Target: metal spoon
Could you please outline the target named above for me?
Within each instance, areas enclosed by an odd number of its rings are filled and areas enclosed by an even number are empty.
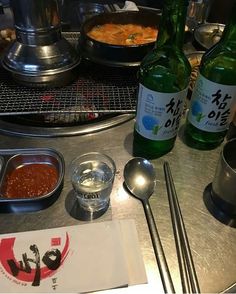
[[[149,203],[149,199],[154,191],[155,185],[155,177],[156,177],[154,169],[151,163],[147,160],[143,158],[137,157],[127,162],[124,169],[124,176],[125,184],[129,191],[142,202],[147,220],[155,254],[159,269],[159,270],[165,293],[175,293],[174,286],[170,274],[161,242],[157,229],[153,215]]]

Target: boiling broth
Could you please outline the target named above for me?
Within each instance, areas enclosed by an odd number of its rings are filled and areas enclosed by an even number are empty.
[[[158,30],[156,28],[148,26],[143,26],[135,24],[122,24],[106,23],[108,24],[98,25],[93,27],[87,34],[90,38],[98,41],[109,44],[116,45],[127,45],[125,46],[134,45],[138,45],[148,43],[155,42],[158,34]]]

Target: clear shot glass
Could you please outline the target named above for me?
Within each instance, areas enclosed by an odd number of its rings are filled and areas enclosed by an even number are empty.
[[[71,163],[69,168],[71,181],[80,207],[86,211],[93,213],[101,211],[106,211],[109,206],[110,200],[110,195],[112,190],[116,169],[115,163],[112,158],[104,154],[96,152],[91,152],[82,155],[74,159]]]

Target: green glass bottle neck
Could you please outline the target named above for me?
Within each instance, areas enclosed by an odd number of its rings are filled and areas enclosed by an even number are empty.
[[[184,31],[186,18],[187,8],[188,1],[184,0],[166,0],[163,8],[161,20],[159,30],[159,32],[156,44],[156,48],[164,47],[172,47],[175,49],[182,49],[184,38]]]
[[[233,45],[236,49],[236,0],[235,0],[232,9],[231,16],[226,26],[221,39],[221,43],[227,43],[229,46],[230,44]]]

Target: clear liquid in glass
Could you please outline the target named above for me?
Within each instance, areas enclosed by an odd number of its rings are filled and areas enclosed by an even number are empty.
[[[78,167],[74,172],[72,176],[72,183],[75,190],[77,194],[77,198],[79,202],[80,206],[89,211],[98,211],[108,206],[109,204],[110,194],[112,189],[113,179],[113,174],[112,170],[106,163],[99,161],[93,160],[95,161],[88,161],[81,163]]]

